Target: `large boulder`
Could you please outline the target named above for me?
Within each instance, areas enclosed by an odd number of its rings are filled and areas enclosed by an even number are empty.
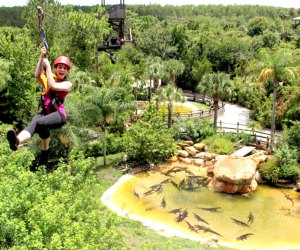
[[[247,193],[256,189],[257,183],[255,179],[255,175],[257,166],[257,163],[253,159],[247,158],[241,158],[226,156],[228,157],[223,157],[216,161],[213,171],[213,177],[209,185],[213,189],[218,192],[233,193]]]

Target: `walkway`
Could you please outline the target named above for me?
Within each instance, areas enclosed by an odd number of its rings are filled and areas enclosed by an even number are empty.
[[[231,156],[242,157],[249,155],[255,148],[256,147],[250,146],[245,146],[240,149],[236,151],[232,154],[231,155]]]

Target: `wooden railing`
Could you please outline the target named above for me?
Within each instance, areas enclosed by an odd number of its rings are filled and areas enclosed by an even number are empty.
[[[263,144],[267,146],[268,149],[270,141],[271,135],[272,134],[268,131],[259,131],[248,127],[247,125],[239,123],[240,122],[234,123],[225,123],[221,121],[219,121],[217,125],[218,132],[226,132],[241,133],[245,133],[250,135],[255,138],[254,139],[256,143]],[[281,137],[282,136],[278,133],[275,133],[275,141]]]

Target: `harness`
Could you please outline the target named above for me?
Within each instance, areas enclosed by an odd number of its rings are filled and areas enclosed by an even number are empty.
[[[44,88],[42,91],[39,103],[40,112],[45,115],[49,114],[48,113],[47,106],[48,106],[50,110],[50,114],[52,112],[58,111],[59,105],[64,103],[64,100],[60,98],[60,96],[55,92],[49,89],[49,87],[47,90],[46,86],[48,86],[47,81],[46,75],[42,73],[41,78],[43,82]],[[49,105],[46,106],[45,103],[45,95],[51,96],[50,97],[51,101]],[[53,77],[56,79],[57,78],[55,73],[53,73]]]

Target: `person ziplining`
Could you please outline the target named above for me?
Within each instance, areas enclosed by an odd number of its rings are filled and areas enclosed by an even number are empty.
[[[43,11],[41,7],[38,7],[39,15],[39,27],[43,43],[35,72],[35,76],[43,87],[42,94],[41,92],[40,108],[39,112],[33,117],[29,125],[25,128],[17,135],[14,129],[7,131],[7,138],[11,150],[16,151],[20,145],[28,141],[33,135],[37,133],[43,141],[41,146],[42,152],[39,164],[42,165],[47,163],[50,151],[49,145],[50,141],[50,130],[60,128],[67,122],[67,115],[63,104],[66,97],[72,88],[72,83],[66,79],[71,67],[71,62],[69,58],[63,55],[57,57],[54,61],[53,66],[55,73],[52,73],[51,65],[47,57],[47,53],[48,45],[46,41],[45,33],[42,27]]]

